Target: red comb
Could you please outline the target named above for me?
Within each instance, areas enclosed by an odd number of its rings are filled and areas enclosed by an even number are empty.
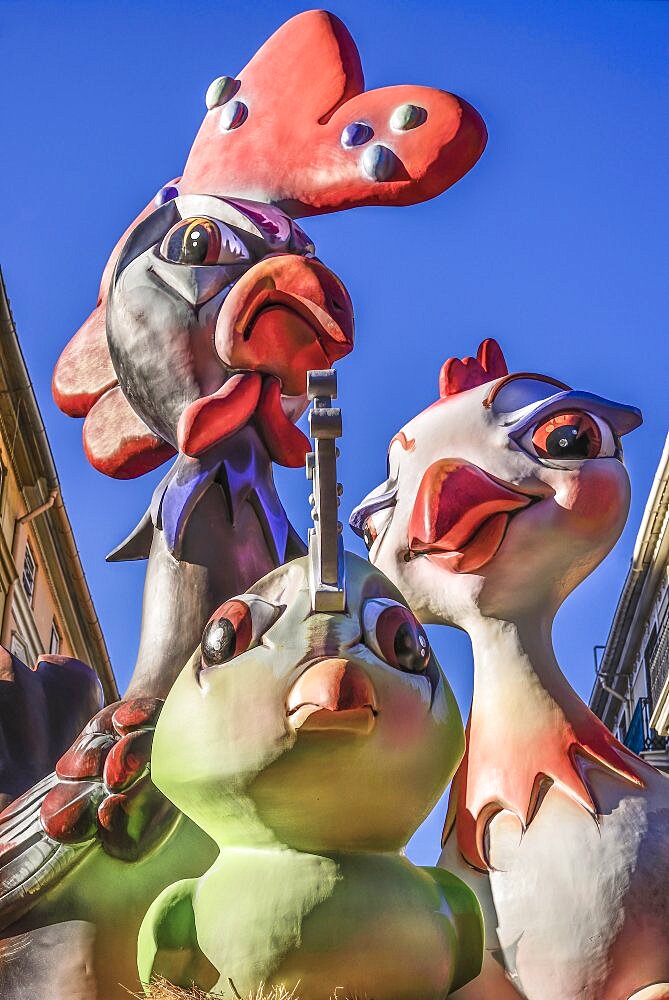
[[[328,12],[311,10],[291,18],[269,38],[238,77],[223,90],[227,100],[209,110],[194,143],[179,186],[180,193],[202,193],[248,197],[277,204],[293,217],[321,214],[363,205],[408,205],[438,196],[470,170],[481,154],[486,142],[486,127],[476,110],[456,96],[434,88],[406,85],[364,92],[362,67],[356,46],[344,23]]]
[[[443,398],[463,392],[502,377],[508,374],[508,369],[504,356],[500,347],[494,339],[488,338],[479,345],[476,358],[468,357],[461,360],[456,358],[449,358],[442,366],[439,379],[439,395]]]

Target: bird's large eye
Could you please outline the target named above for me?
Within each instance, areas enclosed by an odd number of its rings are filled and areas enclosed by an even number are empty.
[[[605,423],[583,411],[572,411],[553,415],[536,426],[531,433],[531,445],[538,457],[562,460],[582,460],[615,455],[619,447],[611,430]]]
[[[363,635],[365,644],[380,658],[390,665],[404,671],[414,673],[422,673],[426,671],[430,660],[430,646],[426,635],[421,625],[407,608],[389,599],[375,598],[367,601],[363,607],[362,615]]]
[[[189,265],[219,265],[239,263],[249,259],[249,251],[236,234],[224,224],[205,217],[183,219],[169,231],[162,242],[160,253],[163,258],[173,263]]]
[[[264,634],[276,621],[280,615],[282,609],[254,595],[246,595],[226,601],[212,616],[203,632],[201,647],[202,667],[220,666],[259,644]]]

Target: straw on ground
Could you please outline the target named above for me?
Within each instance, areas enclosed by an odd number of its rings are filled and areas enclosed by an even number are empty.
[[[204,992],[196,987],[186,989],[175,986],[162,978],[157,978],[152,984],[148,996],[148,1000],[247,1000],[237,990],[233,982],[229,981],[229,989],[223,992]],[[279,986],[266,991],[263,984],[254,992],[248,995],[248,1000],[300,1000],[298,992],[299,983],[289,992],[285,987]],[[373,1000],[366,997],[351,997],[344,995],[342,987],[336,987],[328,1000]],[[131,994],[139,1000],[147,1000],[145,994]]]

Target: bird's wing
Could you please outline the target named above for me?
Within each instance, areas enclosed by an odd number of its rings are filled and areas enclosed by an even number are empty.
[[[13,801],[0,815],[0,930],[24,914],[92,850],[104,850],[107,854],[125,861],[138,861],[170,833],[180,814],[151,781],[149,763],[155,723],[163,704],[159,699],[145,697],[109,704],[89,721],[68,751],[57,761],[56,770]]]
[[[40,818],[41,806],[47,794],[58,782],[57,774],[51,773],[10,804],[0,815],[0,929],[4,929],[30,909],[40,897],[74,867],[94,845],[93,841],[72,845],[66,845],[50,838],[44,831]]]

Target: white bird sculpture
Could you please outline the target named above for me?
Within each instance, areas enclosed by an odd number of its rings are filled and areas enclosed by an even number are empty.
[[[451,359],[442,367],[439,400],[406,424],[390,443],[388,480],[369,495],[352,515],[351,524],[365,539],[372,562],[397,584],[421,622],[451,624],[468,632],[474,649],[474,686],[466,755],[453,783],[440,863],[465,879],[478,894],[486,915],[486,958],[482,975],[456,996],[472,1000],[520,996],[540,1000],[669,1000],[669,785],[665,776],[620,744],[573,690],[557,663],[551,640],[553,618],[568,595],[605,557],[619,537],[628,514],[630,490],[619,438],[641,424],[639,411],[569,387],[542,374],[509,373],[499,346],[489,339],[480,346],[477,358]]]

